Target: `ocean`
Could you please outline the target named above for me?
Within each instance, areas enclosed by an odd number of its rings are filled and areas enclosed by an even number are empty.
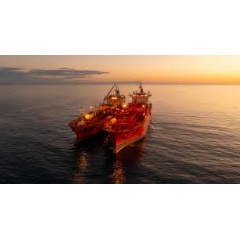
[[[0,183],[17,184],[59,184],[82,183],[94,184],[117,183],[142,184],[211,184],[240,183],[240,86],[214,85],[164,85],[144,84],[144,90],[152,93],[151,101],[153,106],[151,123],[146,138],[124,149],[115,156],[107,152],[104,142],[106,135],[102,134],[81,144],[77,148],[74,144],[75,136],[67,124],[77,117],[81,106],[87,111],[90,106],[99,104],[110,89],[112,85],[102,85],[0,85]],[[137,89],[137,85],[131,84],[119,85],[121,93],[127,95]]]

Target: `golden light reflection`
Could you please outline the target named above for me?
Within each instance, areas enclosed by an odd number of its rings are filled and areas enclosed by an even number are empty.
[[[79,155],[77,163],[78,169],[77,173],[74,176],[74,182],[77,183],[82,184],[87,182],[87,176],[86,174],[88,170],[88,162],[87,153],[85,152],[81,152]]]
[[[123,164],[121,160],[116,160],[114,163],[114,170],[112,175],[111,176],[113,180],[114,183],[117,184],[122,184],[126,181],[125,172],[123,166]]]

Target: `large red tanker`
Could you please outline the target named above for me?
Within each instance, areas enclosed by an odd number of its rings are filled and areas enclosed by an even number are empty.
[[[151,110],[152,106],[148,100],[151,95],[150,92],[146,93],[143,89],[142,84],[139,85],[139,91],[135,91],[130,95],[132,102],[127,105],[123,105],[115,109],[111,119],[104,122],[103,129],[108,132],[108,142],[113,149],[113,153],[117,153],[122,149],[127,146],[145,137],[147,132],[151,116]]]

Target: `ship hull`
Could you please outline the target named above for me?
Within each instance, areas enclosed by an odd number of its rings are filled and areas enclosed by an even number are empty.
[[[151,116],[149,112],[145,117],[145,118],[142,124],[138,128],[131,130],[127,132],[109,132],[109,142],[111,147],[113,147],[113,153],[117,154],[119,152],[124,148],[131,144],[135,143],[136,142],[145,137],[149,126]]]
[[[76,139],[75,144],[77,144],[87,139],[97,135],[103,132],[103,124],[106,123],[104,122],[110,118],[107,116],[103,117],[105,118],[97,119],[88,124],[78,126],[78,122],[82,120],[75,120],[69,123],[69,125],[75,133],[76,135]]]
[[[90,129],[89,129],[86,131],[81,130],[77,130],[75,131],[76,135],[76,139],[75,144],[77,144],[89,138],[91,138],[99,134],[103,131],[102,126],[100,127],[93,127]]]
[[[103,132],[103,126],[105,122],[109,120],[109,118],[112,118],[112,115],[115,109],[120,106],[125,104],[125,96],[120,94],[118,87],[117,87],[115,83],[114,85],[108,93],[104,98],[103,103],[93,110],[85,114],[83,114],[82,108],[81,111],[82,117],[74,120],[69,123],[69,125],[72,130],[76,135],[76,142],[74,143],[78,143],[96,135],[102,132]],[[114,88],[115,86],[115,92],[116,93],[112,94],[111,93]]]

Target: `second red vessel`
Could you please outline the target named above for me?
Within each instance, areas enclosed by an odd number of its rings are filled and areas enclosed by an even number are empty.
[[[102,104],[101,104],[94,109],[87,113],[81,113],[82,115],[78,118],[74,120],[69,123],[70,128],[75,132],[76,136],[76,142],[74,143],[78,143],[90,137],[94,136],[99,133],[103,130],[103,124],[107,121],[112,118],[113,113],[117,107],[125,104],[125,96],[120,94],[119,88],[115,85],[114,85],[105,97]],[[112,93],[113,89],[115,91]]]

